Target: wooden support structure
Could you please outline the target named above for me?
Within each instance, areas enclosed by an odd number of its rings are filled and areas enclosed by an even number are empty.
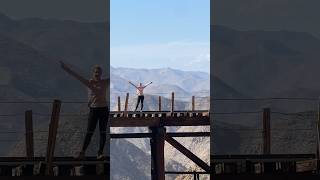
[[[320,99],[318,99],[317,115],[317,126],[316,124],[317,130],[317,141],[316,146],[317,144],[316,151],[317,159],[320,160]],[[318,171],[320,171],[320,165],[318,168]]]
[[[61,101],[57,100],[54,100],[52,110],[51,120],[49,126],[48,143],[47,147],[46,160],[46,175],[48,175],[52,176],[53,174],[53,164],[52,164],[54,156],[55,146],[56,139],[58,126],[59,122],[59,117],[61,106]]]
[[[164,152],[165,139],[166,129],[163,127],[152,127],[148,129],[150,129],[152,133],[152,138],[150,139],[151,151],[151,179],[154,180],[165,180],[165,171]]]
[[[32,112],[33,111],[29,110],[25,112],[25,134],[26,152],[26,156],[29,158],[33,158],[34,156],[34,147],[33,130],[33,125]]]
[[[175,112],[174,111],[174,100],[175,96],[174,92],[172,92],[171,101],[171,113]]]
[[[128,116],[127,115],[128,107],[129,96],[129,93],[126,94],[125,104],[124,113],[124,117]]]
[[[270,108],[264,108],[263,111],[263,154],[270,154],[271,152],[271,141],[270,118]]]
[[[118,97],[118,112],[122,111],[121,110],[121,100],[119,95]]]
[[[210,172],[210,166],[195,155],[189,150],[186,148],[173,138],[169,136],[165,136],[165,140],[175,148],[191,160],[204,170],[207,172]]]
[[[162,118],[156,117],[157,118],[149,117],[140,117],[134,118],[124,117],[110,118],[110,127],[156,127],[160,126],[161,122],[164,126],[208,126],[210,125],[210,121],[209,117],[203,116],[205,117],[167,117],[162,120],[159,120]]]
[[[195,111],[195,96],[192,96],[192,111]]]
[[[159,96],[159,100],[158,109],[160,113],[162,111],[162,107],[161,96]]]
[[[120,134],[116,133],[118,134],[110,134],[110,137],[114,139],[119,139],[126,138],[124,139],[131,138],[151,138],[153,134],[151,133],[124,133]],[[167,136],[172,137],[208,137],[210,136],[210,132],[174,132],[172,133],[166,133]]]

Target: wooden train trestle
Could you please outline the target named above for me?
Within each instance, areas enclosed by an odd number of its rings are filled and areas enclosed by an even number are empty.
[[[111,138],[150,138],[151,154],[151,174],[152,180],[165,180],[164,145],[166,141],[183,154],[204,170],[209,173],[210,171],[210,166],[195,155],[176,140],[175,141],[174,137],[199,137],[210,136],[210,132],[188,132],[166,133],[166,126],[209,126],[210,124],[209,111],[197,111],[161,112],[152,112],[151,111],[142,113],[138,112],[110,112],[110,127],[149,127],[151,133],[141,133],[111,134]]]

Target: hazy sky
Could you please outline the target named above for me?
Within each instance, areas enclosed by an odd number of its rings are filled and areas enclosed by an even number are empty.
[[[117,67],[152,68],[157,68],[168,67],[185,70],[205,71],[209,72],[210,59],[209,55],[210,39],[210,0],[141,0],[137,1],[129,0],[111,0],[111,15],[110,19],[111,27],[111,65]]]
[[[108,0],[0,0],[0,12],[4,13],[14,18],[38,17],[45,18],[63,19],[94,22],[97,21],[107,21]]]

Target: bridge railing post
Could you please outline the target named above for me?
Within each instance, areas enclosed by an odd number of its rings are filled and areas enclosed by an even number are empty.
[[[55,146],[56,139],[58,126],[59,122],[59,118],[61,106],[61,101],[57,100],[54,100],[52,110],[51,120],[49,126],[48,143],[47,147],[46,160],[46,175],[50,175],[51,176],[53,175],[53,171],[52,164],[54,156]]]
[[[263,154],[270,154],[271,152],[271,138],[270,121],[270,108],[264,108],[263,111]]]
[[[319,97],[317,104],[318,108],[317,106],[317,141],[316,145],[317,145],[316,149],[316,153],[317,163],[320,163],[320,99]],[[320,165],[318,165],[317,168],[318,174],[320,171]]]
[[[122,111],[121,110],[121,100],[119,95],[118,97],[118,112]]]
[[[192,96],[192,111],[195,111],[195,96]]]
[[[126,96],[125,104],[124,113],[124,117],[126,117],[127,116],[128,106],[129,97],[129,93],[127,93]]]
[[[159,96],[158,109],[160,113],[162,110],[162,105],[161,102],[162,104],[161,100],[161,96]]]
[[[32,116],[33,114],[31,110],[29,110],[25,112],[25,134],[26,152],[26,156],[29,158],[33,158],[34,156],[34,147],[33,130],[33,118]]]
[[[174,92],[172,92],[171,101],[171,113],[174,113],[174,100],[175,96]]]

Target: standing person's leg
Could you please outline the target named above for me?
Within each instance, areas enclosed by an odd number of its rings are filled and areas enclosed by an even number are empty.
[[[104,108],[100,110],[102,111],[98,113],[100,114],[99,118],[99,123],[100,137],[100,141],[98,154],[98,158],[103,155],[103,151],[106,141],[106,136],[107,124],[109,115],[109,111],[108,108]]]
[[[143,110],[144,104],[144,96],[141,96],[141,112]]]
[[[137,97],[137,102],[136,106],[135,111],[137,110],[140,102],[140,96]]]
[[[83,157],[87,148],[90,143],[92,136],[96,127],[96,126],[98,119],[97,113],[94,109],[90,109],[90,111],[88,121],[87,130],[84,141],[80,156],[83,155]]]

